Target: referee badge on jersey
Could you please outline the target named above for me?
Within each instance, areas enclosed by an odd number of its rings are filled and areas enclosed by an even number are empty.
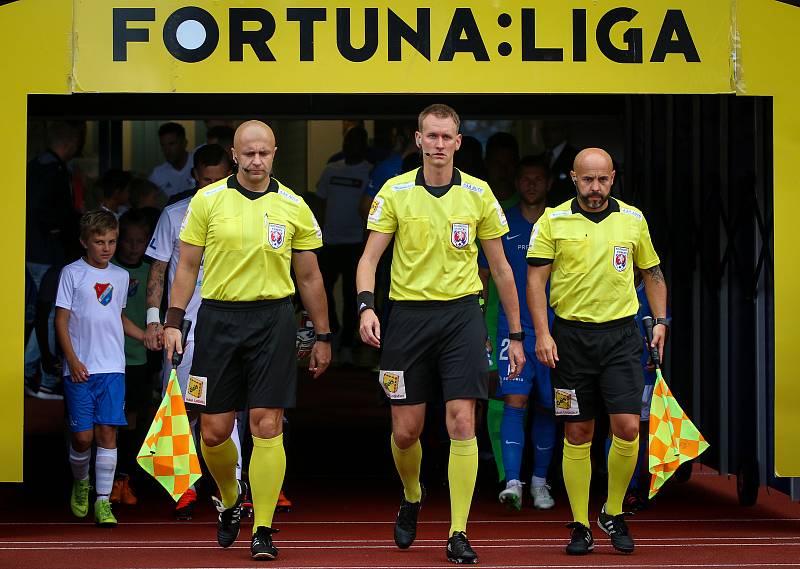
[[[575,416],[580,414],[577,398],[575,390],[559,389],[554,389],[554,408],[556,416]]]
[[[459,223],[451,223],[451,242],[453,246],[460,249],[466,247],[469,243],[469,231],[470,229],[469,224]]]
[[[205,406],[207,397],[207,377],[204,377],[189,375],[186,392],[184,399],[186,403]]]
[[[613,252],[613,266],[617,272],[624,272],[628,265],[629,251],[628,247],[615,246]]]
[[[406,399],[406,390],[403,371],[399,371],[381,370],[379,374],[379,381],[386,395],[391,399],[395,400]]]
[[[278,249],[282,247],[284,243],[286,229],[285,225],[272,223],[269,222],[267,234],[270,246],[274,249]]]

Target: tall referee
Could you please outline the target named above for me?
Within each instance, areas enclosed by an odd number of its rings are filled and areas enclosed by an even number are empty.
[[[537,358],[552,369],[555,416],[565,422],[563,475],[572,511],[571,538],[565,552],[572,555],[588,554],[594,547],[588,519],[589,488],[591,476],[590,450],[596,415],[600,410],[595,403],[600,396],[609,415],[613,437],[608,459],[608,495],[597,521],[599,527],[610,536],[614,549],[630,554],[635,549],[622,513],[622,502],[637,461],[643,376],[640,360],[642,350],[641,339],[634,317],[639,307],[634,284],[634,266],[642,269],[646,294],[656,321],[653,344],[662,356],[666,330],[666,309],[667,289],[643,214],[637,209],[609,196],[615,177],[611,156],[601,149],[587,148],[577,155],[571,175],[577,190],[577,197],[554,208],[547,208],[534,227],[528,251],[528,303],[534,320]],[[550,278],[550,302],[556,315],[551,336],[548,326],[545,285]]]
[[[510,329],[509,366],[513,377],[523,369],[524,359],[518,302],[512,271],[506,260],[500,239],[508,230],[504,213],[487,184],[454,168],[453,157],[460,146],[459,117],[451,107],[437,103],[420,112],[415,140],[423,155],[423,167],[387,180],[373,201],[368,218],[370,233],[357,273],[361,340],[375,347],[382,347],[379,380],[392,405],[392,454],[405,491],[396,520],[394,535],[398,548],[409,548],[415,538],[418,515],[424,495],[420,480],[421,448],[419,440],[424,424],[426,402],[430,393],[441,390],[446,404],[446,423],[451,442],[448,474],[451,505],[451,520],[446,551],[448,560],[458,563],[477,563],[477,557],[466,536],[466,525],[478,468],[475,432],[475,400],[488,398],[488,365],[485,355],[486,330],[478,300],[482,287],[478,274],[476,238],[480,239],[508,317]],[[374,307],[375,266],[394,235],[390,296],[395,302],[383,335]]]
[[[199,190],[191,201],[180,232],[181,250],[166,318],[164,335],[168,361],[174,350],[181,351],[179,327],[195,286],[199,265],[204,257],[204,273],[195,336],[195,350],[185,399],[201,408],[202,455],[220,491],[217,539],[222,548],[232,545],[239,533],[241,506],[248,485],[236,480],[237,449],[230,437],[236,409],[250,408],[250,424],[254,446],[249,468],[254,514],[251,554],[254,559],[273,559],[279,554],[272,542],[272,518],[283,481],[286,461],[282,436],[283,410],[295,405],[297,373],[295,351],[296,329],[290,297],[295,291],[289,272],[293,266],[302,300],[317,328],[317,340],[312,351],[309,368],[316,378],[325,371],[330,361],[330,339],[325,293],[314,250],[322,246],[321,230],[305,201],[270,175],[277,145],[271,128],[260,121],[244,122],[235,133],[233,159],[239,166],[238,173]]]

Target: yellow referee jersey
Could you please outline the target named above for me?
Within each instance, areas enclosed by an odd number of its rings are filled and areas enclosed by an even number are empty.
[[[322,234],[318,223],[304,200],[273,178],[266,192],[260,194],[243,189],[234,175],[199,190],[192,199],[181,227],[180,239],[189,244],[204,247],[204,271],[201,293],[202,298],[227,301],[248,301],[284,298],[294,293],[294,286],[290,276],[291,250],[312,250],[322,246]]]
[[[552,264],[550,283],[550,303],[556,315],[566,320],[599,323],[635,315],[638,309],[638,302],[634,284],[633,265],[643,270],[658,265],[660,261],[653,247],[646,220],[640,210],[609,197],[607,209],[602,212],[583,214],[575,198],[554,208],[547,208],[533,228],[527,255],[529,265]]]
[[[373,201],[368,218],[368,229],[384,233],[395,233],[391,277],[390,298],[394,300],[450,300],[481,292],[482,286],[478,273],[476,239],[490,239],[499,237],[508,232],[507,222],[504,214],[488,185],[483,181],[455,170],[450,188],[438,198],[426,189],[421,168],[400,175],[386,182]]]

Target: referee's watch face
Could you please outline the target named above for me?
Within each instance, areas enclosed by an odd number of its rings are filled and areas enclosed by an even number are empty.
[[[423,155],[423,162],[439,167],[452,164],[455,152],[460,148],[461,138],[454,120],[450,117],[442,118],[429,114],[422,121],[422,132],[417,133]]]

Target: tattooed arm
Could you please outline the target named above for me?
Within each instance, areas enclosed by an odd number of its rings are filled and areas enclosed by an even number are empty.
[[[654,318],[666,318],[667,292],[666,283],[659,264],[655,266],[641,271],[644,282],[646,295]],[[665,326],[661,325],[656,325],[653,331],[653,346],[658,346],[659,357],[663,359],[663,348],[667,330]]]
[[[168,263],[166,262],[153,259],[149,272],[147,288],[147,296],[146,300],[148,308],[155,307],[160,308],[164,290],[164,278]],[[145,346],[151,350],[159,350],[163,348],[163,344],[162,340],[163,330],[161,323],[152,323],[147,325],[145,333]]]

